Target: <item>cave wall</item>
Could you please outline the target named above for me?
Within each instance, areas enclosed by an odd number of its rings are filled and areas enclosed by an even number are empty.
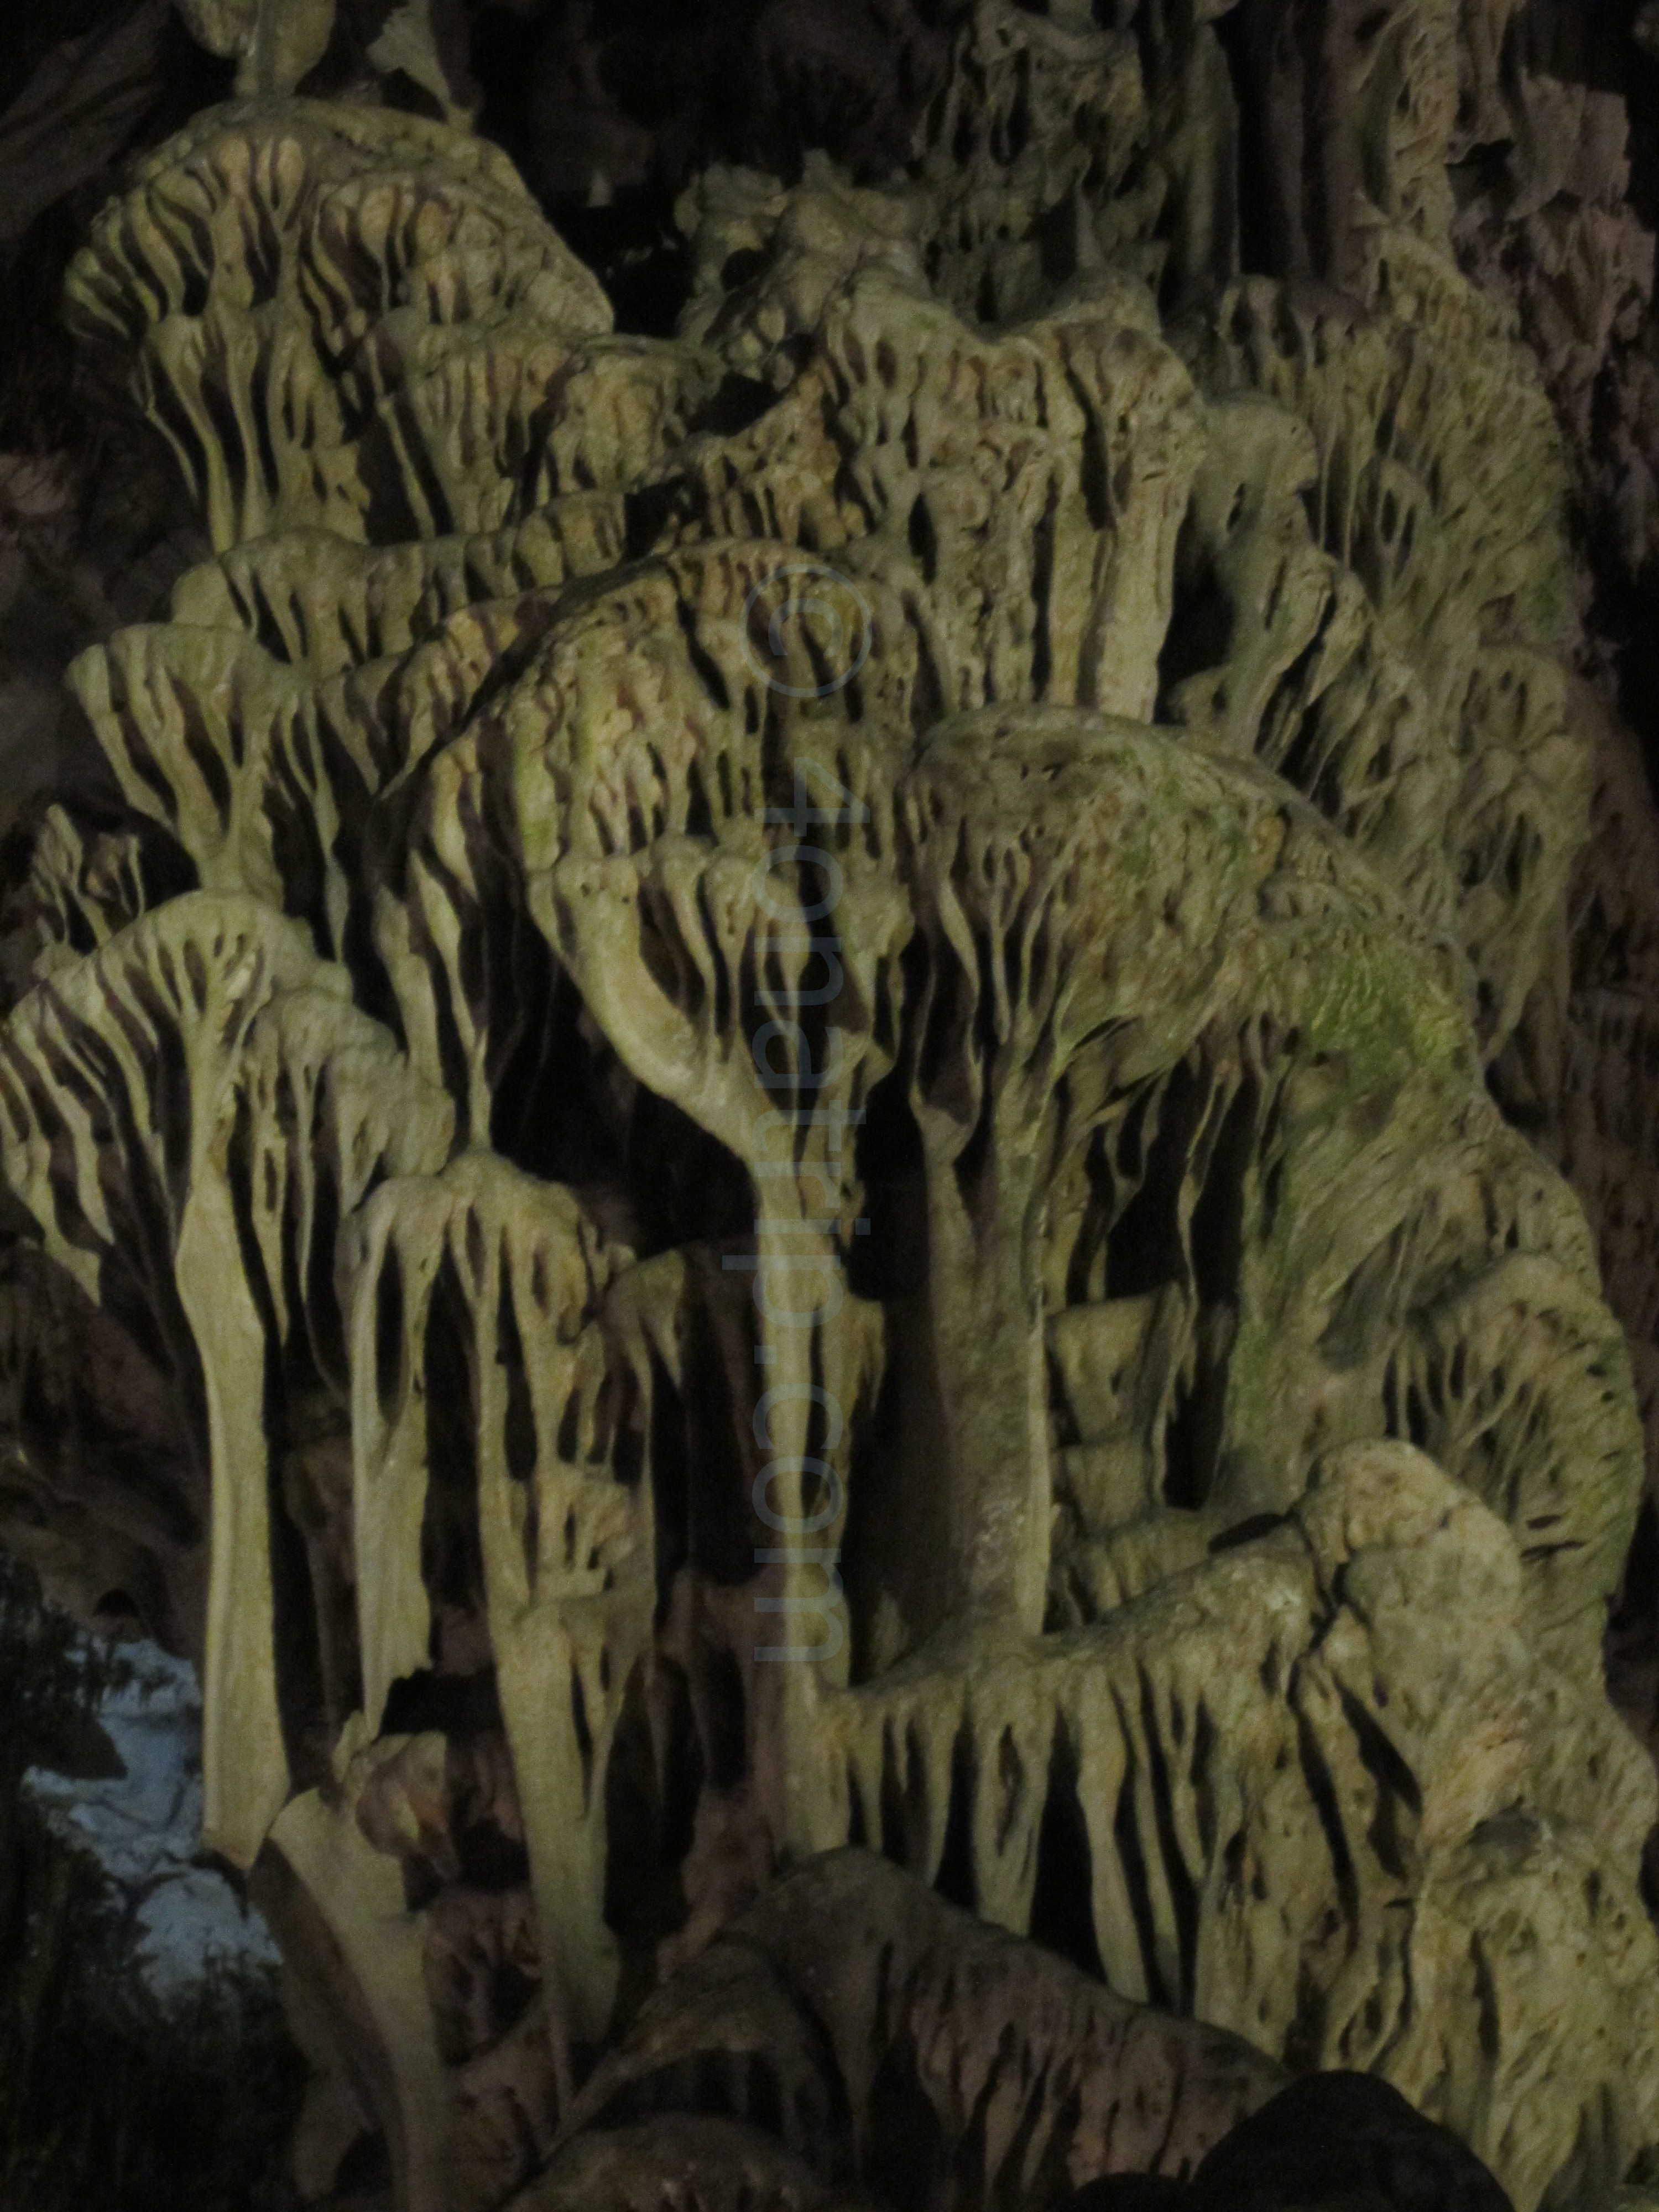
[[[321,2203],[374,2150],[401,2212],[654,2203],[665,2179],[749,2203],[1052,2203],[1103,2172],[1186,2172],[1291,2074],[1372,2073],[1474,2148],[1521,2209],[1599,2204],[1659,2148],[1659,1952],[1640,1880],[1659,1784],[1603,1674],[1610,1609],[1638,1644],[1655,1606],[1631,1561],[1657,1382],[1646,1038],[1659,886],[1627,629],[1652,559],[1652,246],[1620,103],[1542,18],[1501,8],[945,6],[464,13],[191,3],[224,95],[140,146],[68,267],[67,314],[90,405],[120,431],[122,606],[100,586],[31,649],[70,646],[76,787],[34,793],[8,837],[0,1149],[8,1188],[0,1529],[89,1620],[136,1626],[203,1669],[204,1843],[249,1880],[285,1952],[294,2031],[314,2070],[295,2171]],[[18,541],[64,528],[36,470]],[[896,2068],[922,2148],[892,2166]]]

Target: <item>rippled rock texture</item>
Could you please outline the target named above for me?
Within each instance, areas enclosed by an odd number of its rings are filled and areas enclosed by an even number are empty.
[[[619,332],[605,289],[486,140],[441,9],[354,46],[327,9],[191,1],[191,27],[238,70],[237,94],[143,157],[75,260],[71,324],[109,387],[169,447],[207,534],[159,618],[130,623],[80,653],[69,679],[110,773],[13,832],[0,1146],[14,1205],[2,1327],[8,1536],[84,1615],[137,1627],[198,1661],[204,1681],[204,1840],[249,1878],[289,1969],[295,2031],[314,2068],[295,2170],[324,2201],[378,2139],[399,2212],[664,2204],[1055,2208],[1114,2172],[1180,2179],[1293,2075],[1341,2069],[1388,2082],[1473,2148],[1519,2210],[1597,2204],[1659,2148],[1659,1945],[1638,1887],[1659,1784],[1609,1704],[1601,1641],[1643,1490],[1643,1422],[1621,1319],[1605,1303],[1595,1224],[1534,1141],[1590,1090],[1562,997],[1597,825],[1626,738],[1576,672],[1583,574],[1568,534],[1579,456],[1559,374],[1521,341],[1524,315],[1460,266],[1456,167],[1502,27],[1422,9],[1121,21],[1078,4],[872,10],[893,94],[861,144],[822,148],[851,52],[831,10],[766,9],[742,51],[774,58],[786,176],[635,147],[685,171],[687,299],[668,337]],[[1652,1261],[1608,1273],[1630,1323]],[[385,103],[392,74],[425,86],[430,115]],[[1241,173],[1272,253],[1241,247]]]

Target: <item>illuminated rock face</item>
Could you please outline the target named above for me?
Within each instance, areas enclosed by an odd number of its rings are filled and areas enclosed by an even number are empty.
[[[1631,1364],[1578,1204],[1488,1094],[1555,960],[1597,771],[1592,707],[1571,679],[1565,458],[1532,360],[1448,254],[1435,46],[1400,46],[1354,149],[1326,149],[1344,291],[1237,276],[1229,77],[1207,21],[1152,40],[981,0],[890,187],[711,170],[684,204],[696,283],[677,338],[630,337],[495,149],[390,110],[261,96],[202,115],[104,212],[70,276],[71,316],[173,447],[216,547],[160,623],[120,630],[70,671],[126,802],[118,826],[55,811],[10,911],[32,982],[0,1030],[0,1144],[32,1226],[7,1285],[8,1533],[90,1612],[108,1595],[204,1668],[205,1840],[252,1877],[291,1967],[296,2029],[318,2071],[295,2160],[319,2198],[361,2134],[382,2134],[404,2212],[658,2204],[665,2179],[721,2204],[1050,2203],[1103,2170],[1183,2171],[1295,2070],[1375,2070],[1474,2145],[1522,2209],[1592,2202],[1659,2136],[1659,1950],[1635,1882],[1659,1787],[1602,1690],[1600,1643],[1643,1482]],[[895,2066],[930,2148],[915,2171],[890,2166]],[[259,55],[259,10],[214,33]]]

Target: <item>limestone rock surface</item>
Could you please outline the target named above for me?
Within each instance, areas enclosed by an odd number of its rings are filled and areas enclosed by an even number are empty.
[[[1639,1883],[1659,1781],[1606,1693],[1601,1642],[1642,1498],[1644,1247],[1623,1275],[1611,1172],[1579,1175],[1592,1218],[1538,1146],[1620,1007],[1563,982],[1571,927],[1646,942],[1582,892],[1620,807],[1617,739],[1579,677],[1570,448],[1513,310],[1456,261],[1458,87],[1500,33],[1419,9],[1331,24],[1346,106],[1245,24],[1231,57],[1208,12],[977,4],[873,13],[914,64],[856,161],[702,168],[681,197],[690,291],[673,337],[634,335],[459,98],[436,114],[296,94],[329,12],[191,5],[198,33],[242,66],[238,94],[141,161],[73,264],[69,313],[88,355],[170,445],[208,537],[170,598],[79,651],[69,678],[112,784],[26,817],[8,847],[0,1527],[83,1612],[137,1623],[204,1670],[204,1840],[247,1875],[282,1944],[313,2082],[295,2172],[319,2203],[377,2136],[399,2212],[660,2206],[1054,2208],[1100,2174],[1184,2177],[1292,2075],[1375,2077],[1469,2148],[1519,2212],[1590,2210],[1659,2149],[1659,1943]],[[1237,52],[1304,136],[1279,183],[1280,265],[1245,265]],[[860,57],[820,9],[765,10],[783,137]],[[1639,1089],[1598,1110],[1644,1159]],[[604,28],[573,9],[574,70]]]

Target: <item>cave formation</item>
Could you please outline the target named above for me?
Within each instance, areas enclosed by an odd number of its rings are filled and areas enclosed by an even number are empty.
[[[1111,2202],[1109,2176],[1164,2176],[1173,2203],[1306,2205],[1326,2183],[1239,2179],[1324,2075],[1449,2163],[1442,2202],[1578,2212],[1659,2202],[1659,2061],[1652,1467],[1659,1463],[1659,832],[1645,767],[1659,446],[1650,126],[1604,78],[1626,39],[1634,100],[1659,34],[1499,1],[884,0],[612,9],[179,0],[204,94],[141,144],[100,150],[63,299],[82,377],[173,534],[65,671],[90,768],[14,802],[4,859],[3,1537],[90,1626],[142,1632],[201,1669],[205,1844],[267,1915],[311,2080],[293,2154],[302,2201],[415,2212],[947,2212]]]

